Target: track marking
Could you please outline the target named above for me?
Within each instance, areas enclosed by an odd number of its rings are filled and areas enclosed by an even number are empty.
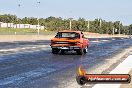
[[[111,40],[100,40],[103,42],[109,41]]]
[[[90,41],[93,42],[101,42],[99,41]]]
[[[20,48],[8,49],[1,49],[0,52],[4,52],[15,51],[25,50],[30,49],[42,48],[46,48],[50,46],[48,45],[38,45],[40,46],[27,47]]]
[[[115,40],[117,39],[113,39],[111,40]]]

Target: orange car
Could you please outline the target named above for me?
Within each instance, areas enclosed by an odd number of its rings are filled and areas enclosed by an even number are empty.
[[[84,34],[80,31],[73,31],[66,30],[62,31],[59,31],[55,37],[51,40],[51,44],[52,52],[53,54],[57,54],[60,50],[63,55],[65,51],[73,50],[77,52],[77,54],[82,55],[83,53],[87,53],[87,51],[89,43],[88,39],[84,37]]]

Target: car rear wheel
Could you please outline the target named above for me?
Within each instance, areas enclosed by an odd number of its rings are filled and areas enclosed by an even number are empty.
[[[80,55],[84,54],[83,53],[83,49],[79,49],[78,51],[77,49],[77,54]]]
[[[61,50],[61,54],[64,55],[65,54],[65,50]]]
[[[59,54],[57,53],[61,50],[54,48],[52,48],[52,53],[55,54]]]

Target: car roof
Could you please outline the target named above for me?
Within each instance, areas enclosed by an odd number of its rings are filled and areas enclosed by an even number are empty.
[[[58,32],[72,32],[81,33],[81,31],[77,31],[71,30],[65,30],[61,31]]]

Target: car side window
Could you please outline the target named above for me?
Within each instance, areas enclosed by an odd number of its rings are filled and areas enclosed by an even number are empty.
[[[55,37],[57,38],[61,37],[61,33],[58,32]]]

